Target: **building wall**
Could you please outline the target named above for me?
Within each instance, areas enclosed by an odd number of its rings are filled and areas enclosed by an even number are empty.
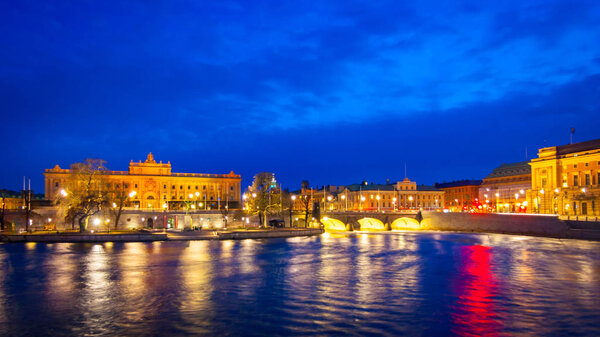
[[[241,201],[241,176],[233,173],[225,174],[177,173],[171,173],[171,163],[156,163],[150,153],[145,162],[131,162],[128,171],[107,171],[103,178],[104,187],[109,191],[115,191],[124,190],[127,194],[135,190],[135,195],[128,200],[128,206],[146,209],[163,209],[165,205],[168,210],[181,203],[193,203],[194,207],[208,209],[222,208],[226,206],[233,208],[239,208]],[[47,169],[44,174],[45,178],[45,194],[47,199],[53,200],[63,189],[67,188],[72,177],[69,169],[61,169],[58,165],[51,169]]]
[[[479,185],[464,185],[466,186],[446,187],[448,188],[441,187],[439,188],[445,192],[445,198],[444,207],[453,211],[460,211],[464,209],[464,207],[471,207],[474,203],[475,199],[479,199]]]
[[[513,181],[500,179],[484,182],[479,189],[479,199],[489,207],[497,212],[507,213],[510,212],[526,212],[529,205],[527,198],[527,192],[531,187],[531,175],[524,175],[515,178]]]
[[[382,185],[382,189],[378,189],[372,185],[365,185],[364,189],[354,190],[345,187],[340,189],[337,193],[327,193],[325,195],[323,190],[305,189],[301,190],[294,203],[294,209],[298,211],[303,209],[303,202],[300,200],[302,195],[312,195],[312,202],[318,202],[322,210],[375,211],[396,211],[425,208],[426,209],[439,209],[443,207],[444,201],[444,191],[440,190],[424,191],[418,189],[416,183],[406,180],[393,185]]]
[[[569,215],[600,215],[600,140],[574,144],[566,146],[550,147],[539,149],[538,157],[531,162],[532,171],[531,190],[528,197],[533,207],[529,210],[534,213]],[[582,150],[577,152],[578,144],[590,143]]]

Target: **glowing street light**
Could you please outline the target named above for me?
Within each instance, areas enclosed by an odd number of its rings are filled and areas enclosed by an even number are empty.
[[[61,189],[60,194],[64,197],[65,197],[69,194],[63,189]]]

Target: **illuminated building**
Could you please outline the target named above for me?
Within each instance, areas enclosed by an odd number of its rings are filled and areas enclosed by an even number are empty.
[[[531,188],[531,168],[528,161],[515,163],[507,164],[503,164],[494,169],[488,176],[484,178],[479,189],[479,200],[488,205],[488,207],[497,212],[527,212],[528,202],[526,198],[526,191]]]
[[[567,145],[541,148],[538,152],[538,157],[531,161],[532,176],[531,181],[532,187],[528,197],[533,206],[530,212],[539,213],[567,215],[600,215],[600,139],[588,141]]]
[[[192,202],[199,209],[216,209],[225,207],[236,208],[240,207],[241,192],[240,188],[241,176],[236,174],[232,171],[228,174],[178,173],[172,173],[170,162],[164,163],[155,161],[151,152],[145,161],[130,162],[128,171],[105,171],[102,177],[107,191],[121,189],[130,193],[129,206],[147,209],[173,209],[182,208],[183,204]],[[54,168],[45,170],[45,198],[51,200],[67,186],[71,177],[69,169],[62,169],[57,164]]]
[[[457,211],[470,210],[479,206],[485,207],[485,200],[481,201],[479,199],[479,189],[482,182],[481,180],[463,180],[459,181],[455,181],[446,183],[437,183],[433,186],[445,192],[445,200],[444,207],[452,211]]]
[[[330,186],[327,188],[318,190],[305,187],[299,192],[295,192],[300,196],[308,194],[312,195],[312,200],[320,204],[321,209],[332,211],[391,211],[414,210],[422,209],[427,210],[431,210],[442,209],[444,202],[444,191],[431,186],[419,185],[405,177],[405,179],[396,183],[378,184],[364,182],[360,184],[353,184],[346,186]],[[302,202],[294,202],[294,209],[302,209]]]

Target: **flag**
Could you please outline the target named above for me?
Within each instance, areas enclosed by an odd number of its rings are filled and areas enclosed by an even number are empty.
[[[572,132],[574,135],[575,131],[575,130],[572,126],[571,130],[571,134]]]

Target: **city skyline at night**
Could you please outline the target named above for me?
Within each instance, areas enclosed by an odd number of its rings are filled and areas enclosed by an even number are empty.
[[[345,185],[366,180],[380,182],[402,180],[407,165],[409,178],[424,184],[461,179],[480,179],[500,164],[534,158],[538,148],[569,144],[570,128],[575,128],[574,143],[598,138],[600,70],[599,22],[600,5],[593,1],[524,1],[495,4],[472,2],[441,4],[430,0],[412,4],[327,1],[309,5],[271,2],[240,2],[153,4],[138,2],[96,4],[92,2],[48,3],[34,1],[0,3],[3,51],[0,55],[0,102],[5,142],[0,187],[19,190],[24,176],[32,179],[33,190],[43,191],[43,170],[58,164],[62,167],[89,158],[103,158],[111,170],[123,170],[130,160],[137,161],[152,151],[158,159],[175,163],[177,172],[240,172],[245,187],[256,172],[274,171],[282,185],[294,189],[306,178],[313,185]]]

